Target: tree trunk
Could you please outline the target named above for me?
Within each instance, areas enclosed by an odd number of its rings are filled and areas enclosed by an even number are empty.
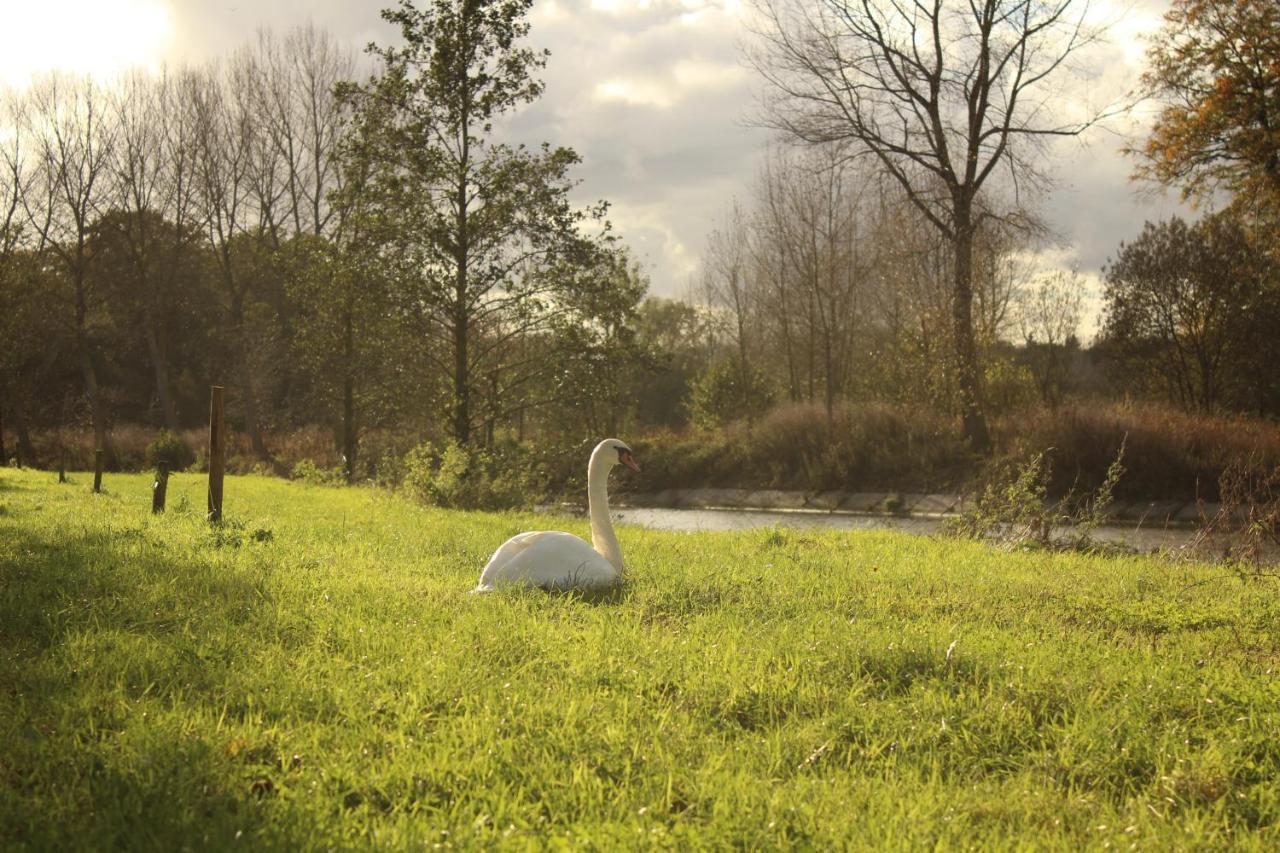
[[[250,346],[243,318],[243,297],[238,295],[233,297],[231,307],[232,337],[239,342],[238,364],[242,388],[242,396],[247,428],[250,437],[252,450],[259,459],[269,462],[270,458],[263,435],[254,385],[254,378],[249,356]]]
[[[980,375],[972,322],[972,274],[973,228],[967,215],[962,212],[958,215],[954,239],[954,260],[953,327],[956,350],[957,387],[965,437],[972,451],[985,455],[991,451],[991,440],[984,410]]]
[[[354,483],[356,466],[357,450],[357,435],[355,423],[354,386],[354,379],[349,371],[344,382],[343,417],[343,439],[344,471],[345,477],[348,484]]]
[[[175,433],[178,429],[178,420],[172,396],[169,389],[167,357],[163,351],[150,308],[146,312],[146,340],[149,356],[152,363],[157,395],[160,404],[164,425],[169,430]]]
[[[357,445],[357,435],[355,421],[354,332],[350,290],[348,290],[348,301],[343,315],[344,347],[343,420],[343,439],[344,473],[348,485],[355,481]]]
[[[15,429],[17,437],[17,453],[19,466],[25,465],[31,468],[35,463],[35,455],[31,440],[26,408],[26,401],[19,399],[14,411]]]
[[[2,387],[0,387],[0,467],[6,466],[8,457],[6,452],[4,426],[4,400]]]
[[[95,449],[101,449],[109,457],[108,448],[109,442],[107,430],[105,407],[97,380],[96,371],[89,351],[87,342],[82,342],[80,348],[80,363],[86,394],[90,404],[91,416],[95,439]]]
[[[470,415],[468,378],[467,320],[465,307],[460,306],[455,312],[453,328],[454,338],[454,405],[452,429],[455,440],[460,444],[467,444],[470,440]]]
[[[76,303],[75,308],[75,335],[79,359],[86,395],[90,404],[92,424],[95,436],[95,449],[101,449],[110,459],[105,407],[99,387],[87,333],[87,308],[86,285],[83,279],[83,272],[77,272],[75,284]]]
[[[455,256],[456,270],[453,326],[454,348],[454,390],[453,435],[458,444],[468,444],[470,440],[469,356],[468,347],[469,315],[467,301],[468,287],[469,235],[467,178],[469,171],[469,128],[465,122],[461,129],[461,160],[458,173],[456,223],[456,251]],[[464,99],[469,113],[469,99],[464,92]]]
[[[270,455],[266,446],[261,424],[254,386],[254,379],[247,352],[242,350],[240,361],[243,403],[252,450],[256,456],[265,461],[270,461]]]

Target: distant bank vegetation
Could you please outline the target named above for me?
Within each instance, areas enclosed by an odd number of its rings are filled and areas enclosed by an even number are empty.
[[[1054,496],[1096,490],[1124,444],[1123,474],[1114,492],[1118,499],[1220,500],[1219,481],[1232,466],[1267,472],[1280,467],[1280,430],[1266,421],[1242,417],[1190,415],[1165,405],[1077,402],[1055,409],[1033,408],[1001,416],[993,422],[997,451],[989,458],[968,452],[951,419],[925,409],[883,404],[840,404],[830,417],[822,406],[795,404],[777,406],[752,423],[742,420],[717,429],[651,429],[635,433],[632,442],[644,462],[641,474],[628,474],[621,490],[643,492],[712,486],[822,491],[972,492],[999,472],[1047,448],[1048,492]],[[588,439],[495,440],[494,445],[465,452],[447,439],[423,440],[408,432],[372,430],[364,438],[366,452],[357,472],[359,483],[390,488],[404,487],[430,502],[459,506],[515,506],[565,496],[580,497],[585,474],[580,457]],[[275,454],[269,466],[253,454],[248,435],[233,432],[228,469],[233,473],[275,472],[316,483],[344,484],[342,458],[331,430],[313,425],[268,435]],[[27,463],[54,469],[62,457],[70,469],[91,468],[94,445],[89,431],[40,432]],[[147,448],[157,435],[152,428],[133,425],[114,430],[117,467],[138,471],[149,466]],[[206,432],[194,427],[178,433],[197,471],[203,466]]]

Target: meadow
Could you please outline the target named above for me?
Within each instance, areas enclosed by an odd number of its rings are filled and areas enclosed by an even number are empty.
[[[1239,580],[1223,567],[1147,557],[1000,551],[984,544],[875,532],[674,533],[621,528],[630,579],[620,593],[595,600],[533,591],[470,594],[487,555],[511,533],[551,525],[585,534],[585,520],[433,510],[372,489],[329,488],[263,477],[228,477],[224,526],[203,522],[204,480],[194,473],[172,477],[167,515],[149,514],[149,476],[109,474],[104,495],[91,494],[85,473],[63,486],[47,473],[0,469],[0,846],[9,849],[342,849],[432,847],[1023,849],[1277,849],[1280,830],[1280,585]]]

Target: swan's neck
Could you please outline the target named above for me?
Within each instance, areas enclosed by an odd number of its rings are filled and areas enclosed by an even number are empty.
[[[621,576],[624,570],[624,564],[619,544],[615,535],[609,512],[608,503],[607,485],[610,466],[593,454],[589,465],[588,476],[588,498],[593,548],[610,562]]]

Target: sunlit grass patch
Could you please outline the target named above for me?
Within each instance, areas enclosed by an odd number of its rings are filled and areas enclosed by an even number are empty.
[[[311,848],[569,844],[601,846],[1015,847],[1272,848],[1280,841],[1280,589],[1242,582],[1213,567],[1054,553],[1003,554],[978,544],[877,533],[766,531],[696,534],[620,529],[631,576],[621,591],[602,599],[525,590],[470,594],[489,552],[513,533],[552,525],[585,535],[584,520],[432,510],[367,490],[319,488],[267,478],[229,477],[224,528],[203,523],[204,483],[197,475],[174,475],[166,516],[150,516],[147,477],[110,475],[106,495],[90,495],[85,476],[63,487],[48,473],[0,471],[0,842],[14,848],[232,846]]]

